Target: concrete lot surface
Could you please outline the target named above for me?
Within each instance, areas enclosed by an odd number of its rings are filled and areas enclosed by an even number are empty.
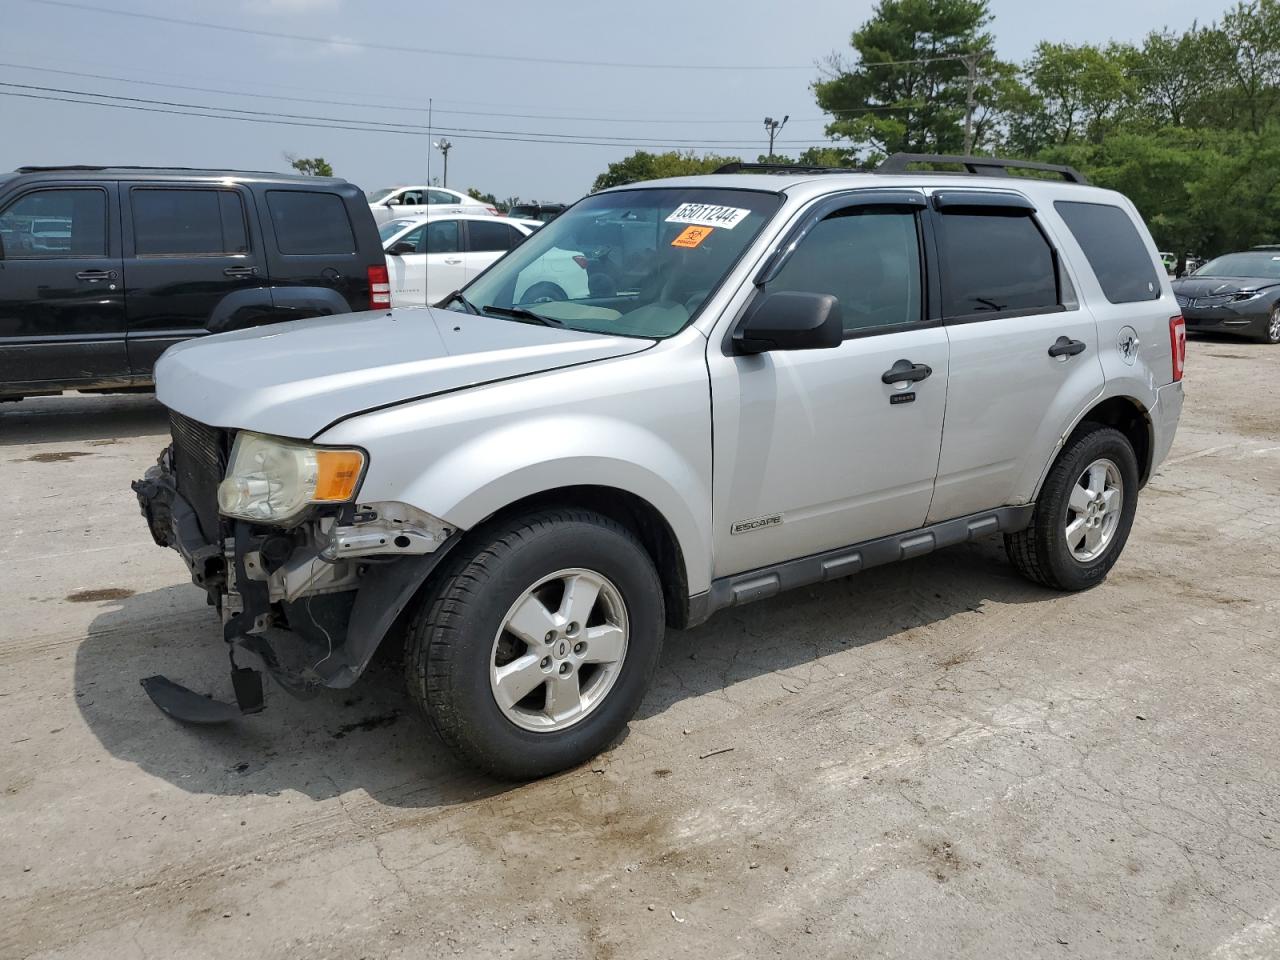
[[[1064,958],[1279,957],[1280,945],[1280,350],[1242,341],[1191,341],[1187,408],[1172,457],[1143,493],[1130,545],[1107,583],[1083,595],[1056,595],[1017,578],[996,541],[960,548],[721,614],[699,629],[670,636],[658,682],[623,741],[592,765],[528,786],[495,785],[456,766],[411,711],[391,658],[352,689],[298,703],[272,687],[264,715],[222,729],[183,728],[158,713],[137,682],[155,672],[228,698],[230,687],[217,622],[175,555],[152,545],[128,487],[164,444],[165,416],[151,397],[60,397],[0,407],[3,585],[0,596],[0,957],[80,958],[743,957]]]

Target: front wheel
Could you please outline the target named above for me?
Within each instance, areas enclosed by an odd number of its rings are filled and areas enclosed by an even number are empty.
[[[1135,513],[1139,480],[1137,459],[1130,441],[1118,430],[1100,425],[1086,424],[1073,437],[1053,465],[1037,500],[1032,520],[1027,530],[1005,536],[1006,553],[1019,572],[1033,581],[1055,589],[1071,591],[1085,590],[1103,581],[1124,547]]]
[[[1280,344],[1280,304],[1277,304],[1271,311],[1258,337],[1262,342],[1272,344]]]
[[[622,730],[639,705],[659,660],[665,618],[661,585],[648,554],[628,529],[601,515],[582,510],[554,509],[479,530],[419,609],[409,630],[406,663],[409,691],[441,738],[464,761],[503,778],[537,778],[580,763],[606,747]]]

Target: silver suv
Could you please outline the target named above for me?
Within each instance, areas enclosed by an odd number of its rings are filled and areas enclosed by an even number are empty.
[[[263,708],[262,672],[296,695],[354,684],[381,643],[403,644],[408,688],[437,733],[465,760],[503,777],[537,777],[583,761],[611,743],[638,707],[657,665],[665,628],[695,625],[721,609],[997,533],[1017,570],[1049,588],[1078,591],[1100,583],[1119,556],[1132,525],[1139,491],[1170,448],[1182,404],[1183,324],[1156,249],[1132,203],[1062,167],[1039,167],[1057,179],[1007,174],[1023,164],[986,159],[893,157],[875,173],[750,169],[615,188],[582,200],[436,307],[362,313],[224,334],[170,348],[156,368],[158,397],[171,411],[173,443],[135,487],[156,542],[176,548],[222,615],[237,704],[217,702],[157,676],[143,682],[161,709],[188,721],[216,722]],[[587,276],[574,295],[523,282],[568,259]],[[919,159],[963,164],[969,175],[918,171]]]

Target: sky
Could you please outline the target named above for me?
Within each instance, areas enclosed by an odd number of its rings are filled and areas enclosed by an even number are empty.
[[[451,143],[447,186],[535,200],[571,202],[588,191],[596,175],[637,147],[659,150],[683,145],[752,158],[767,148],[763,118],[790,115],[776,149],[793,154],[824,141],[822,116],[809,89],[821,58],[848,49],[849,34],[872,14],[873,0],[806,0],[793,6],[758,0],[647,0],[643,3],[493,0],[448,3],[426,0],[0,0],[0,171],[26,164],[105,163],[287,170],[284,153],[328,158],[337,174],[368,190],[443,177],[441,153],[430,145],[444,135]],[[1213,20],[1232,4],[1216,0],[1076,0],[1068,5],[1030,0],[991,0],[997,51],[1002,58],[1022,61],[1041,38],[1072,43],[1139,39],[1151,30]],[[87,93],[136,98],[131,109],[29,98],[38,96],[84,101]],[[234,108],[260,122],[179,115]],[[368,129],[319,129],[325,121]]]

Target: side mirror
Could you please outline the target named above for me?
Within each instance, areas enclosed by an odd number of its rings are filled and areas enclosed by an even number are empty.
[[[840,346],[844,336],[841,308],[837,298],[829,294],[786,291],[766,294],[754,302],[732,336],[735,352],[741,354],[755,354],[777,350],[829,349]]]
[[[415,244],[405,241],[398,241],[389,248],[386,252],[389,254],[398,256],[417,253],[417,248]]]

